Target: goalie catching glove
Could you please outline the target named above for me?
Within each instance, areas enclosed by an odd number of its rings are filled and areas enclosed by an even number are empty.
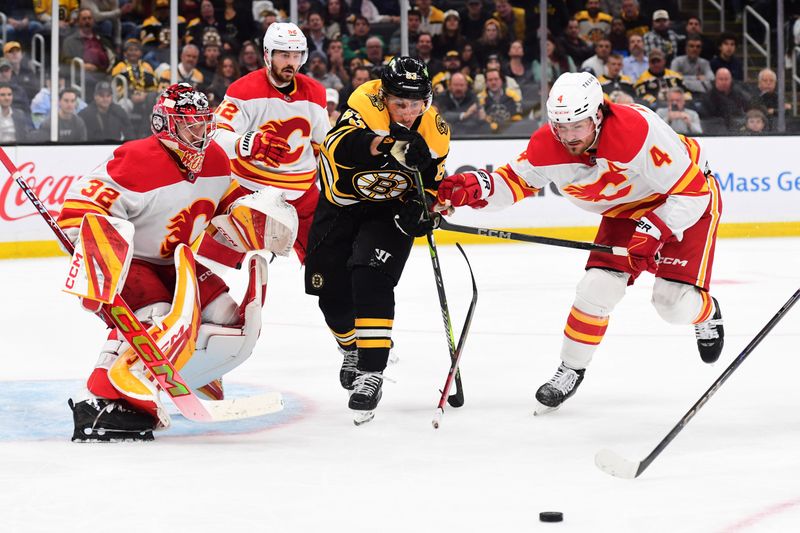
[[[285,257],[290,253],[298,231],[298,217],[294,207],[287,203],[283,195],[271,188],[266,188],[251,194],[240,198],[231,205],[228,214],[214,217],[211,224],[229,247],[239,252],[266,250]]]
[[[256,131],[248,131],[239,138],[236,143],[236,153],[239,158],[248,161],[258,161],[263,163],[270,167],[277,167],[286,161],[290,148],[286,140],[268,132]]]
[[[442,180],[438,188],[437,197],[439,203],[449,207],[469,206],[476,209],[485,207],[489,203],[485,200],[493,193],[494,181],[491,174],[483,170],[475,171],[452,175]]]

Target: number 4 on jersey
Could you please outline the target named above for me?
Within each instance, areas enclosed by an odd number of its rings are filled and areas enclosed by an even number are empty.
[[[652,146],[649,152],[651,156],[656,167],[660,167],[665,164],[668,165],[672,163],[672,160],[669,156],[669,154],[661,150],[656,146]]]

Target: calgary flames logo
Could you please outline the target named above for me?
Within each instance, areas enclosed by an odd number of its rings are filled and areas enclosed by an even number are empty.
[[[596,202],[601,201],[609,201],[624,197],[628,195],[632,189],[631,184],[621,188],[619,187],[629,179],[626,175],[622,173],[626,168],[620,167],[609,161],[607,171],[601,174],[597,181],[583,185],[569,185],[563,189],[564,192],[580,200]],[[608,189],[610,194],[605,194]]]
[[[193,239],[193,231],[196,223],[202,216],[208,224],[214,214],[215,210],[215,204],[209,200],[205,199],[196,200],[189,208],[184,209],[171,219],[167,227],[169,233],[160,248],[161,256],[165,258],[171,258],[179,243],[190,245]]]
[[[307,119],[298,116],[283,120],[273,120],[261,125],[260,130],[271,133],[287,141],[291,147],[292,143],[288,140],[295,132],[299,132],[302,139],[309,138],[311,134],[311,126]],[[303,153],[306,142],[295,143],[296,148],[288,153],[284,164],[289,165],[299,160]]]

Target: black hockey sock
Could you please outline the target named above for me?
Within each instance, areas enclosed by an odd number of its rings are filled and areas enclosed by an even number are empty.
[[[352,280],[354,301],[356,314],[355,324],[356,334],[356,342],[359,352],[359,358],[358,369],[362,371],[375,372],[383,371],[386,367],[391,346],[391,335],[394,313],[394,281],[388,276],[373,268],[367,267],[358,267],[353,270]]]

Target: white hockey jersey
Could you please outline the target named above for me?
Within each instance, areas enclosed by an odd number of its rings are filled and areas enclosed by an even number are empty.
[[[572,156],[552,134],[548,124],[534,132],[525,151],[515,160],[496,170],[494,190],[488,201],[489,205],[499,207],[509,205],[537,192],[552,182],[563,196],[581,208],[607,217],[637,219],[652,211],[664,221],[678,238],[682,238],[682,232],[696,223],[708,206],[712,194],[719,194],[719,189],[710,173],[706,176],[707,164],[699,144],[693,139],[677,134],[653,112],[644,106],[610,104],[610,113],[604,118],[596,152]]]
[[[94,213],[113,216],[130,221],[135,227],[133,257],[157,264],[173,264],[173,254],[179,243],[190,245],[201,235],[213,217],[223,212],[232,201],[245,192],[231,178],[228,158],[222,148],[212,142],[206,150],[202,168],[196,175],[193,182],[186,179],[186,171],[178,165],[158,139],[152,136],[144,139],[127,142],[115,150],[111,158],[72,184],[67,192],[65,202],[57,222],[68,234],[78,230],[85,214]]]
[[[239,79],[230,85],[224,99],[215,111],[218,121],[218,127],[215,139],[225,150],[231,160],[231,169],[240,184],[252,190],[258,190],[266,186],[271,186],[285,189],[289,200],[298,198],[316,182],[317,154],[330,126],[326,108],[326,95],[324,87],[316,81],[300,73],[295,76],[294,88],[286,95],[276,89],[268,80],[266,68],[262,68]],[[237,157],[235,145],[240,136],[251,130],[269,131],[287,140],[291,148],[288,161],[275,168],[268,167],[260,161],[246,161]]]

